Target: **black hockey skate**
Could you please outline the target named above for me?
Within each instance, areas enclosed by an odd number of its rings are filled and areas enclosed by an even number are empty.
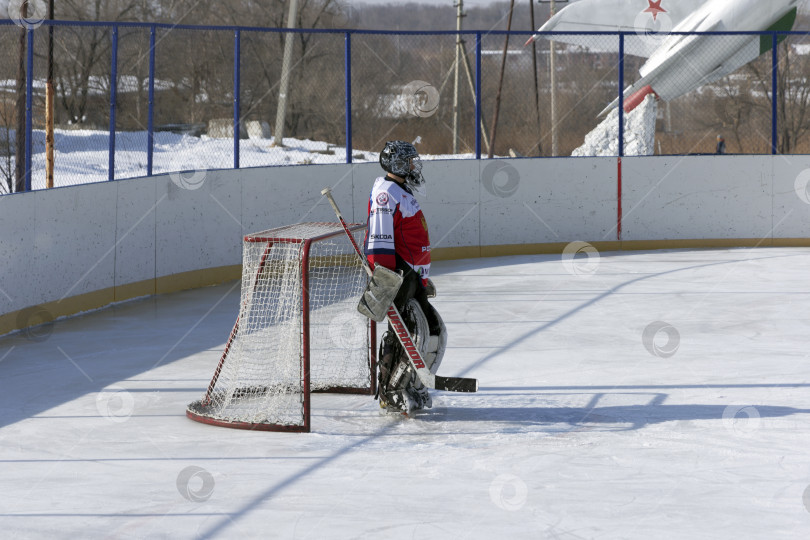
[[[377,395],[381,408],[387,412],[400,413],[406,415],[417,409],[424,407],[426,403],[430,403],[430,398],[425,387],[420,391],[414,390],[412,382],[416,378],[395,335],[389,331],[384,334],[379,353],[379,371]]]

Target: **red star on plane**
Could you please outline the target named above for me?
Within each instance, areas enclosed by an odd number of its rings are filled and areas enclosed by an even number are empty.
[[[657,15],[660,13],[666,13],[667,11],[661,8],[661,2],[664,0],[659,0],[656,2],[652,0],[648,0],[649,6],[644,12],[652,13],[654,21],[657,20]]]

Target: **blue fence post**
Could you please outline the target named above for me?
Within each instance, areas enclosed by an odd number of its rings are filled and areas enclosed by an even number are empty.
[[[618,136],[618,155],[620,158],[624,156],[624,127],[623,123],[624,117],[624,109],[623,105],[624,99],[624,62],[625,34],[620,32],[619,39],[619,85],[618,118],[619,125]]]
[[[623,191],[622,163],[624,155],[624,98],[625,40],[625,33],[619,33],[619,72],[618,91],[619,95],[618,108],[618,120],[619,124],[618,137],[617,180],[617,215],[616,238],[620,243],[622,239],[623,211],[622,203]]]
[[[476,64],[475,85],[475,158],[481,160],[481,118],[482,114],[481,93],[481,80],[482,36],[482,32],[476,32],[476,56],[475,60]]]
[[[116,117],[117,69],[118,41],[118,27],[114,25],[112,33],[112,50],[111,71],[110,94],[109,147],[108,181],[112,181],[115,177],[115,139]]]
[[[155,46],[156,28],[154,24],[150,28],[150,46],[149,69],[148,92],[148,112],[147,135],[148,148],[147,149],[147,175],[150,176],[153,174],[154,131],[154,99],[155,67]]]
[[[32,142],[33,120],[32,116],[33,98],[33,70],[34,48],[34,28],[27,27],[27,57],[26,80],[26,111],[25,170],[25,191],[32,191]]]
[[[240,83],[241,33],[240,29],[236,29],[234,33],[234,74],[233,91],[234,95],[233,110],[233,125],[234,133],[233,137],[234,149],[234,169],[240,169],[240,133],[241,129],[240,108]]]
[[[772,155],[776,155],[778,152],[778,111],[777,102],[778,80],[778,37],[776,32],[772,32],[772,37],[772,146],[771,151]]]
[[[345,110],[346,120],[345,124],[346,134],[345,140],[346,150],[346,163],[351,165],[353,152],[352,143],[352,113],[351,98],[352,94],[351,81],[351,32],[345,32],[344,45],[345,98]]]

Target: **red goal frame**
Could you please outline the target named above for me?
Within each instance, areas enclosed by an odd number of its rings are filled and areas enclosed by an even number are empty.
[[[253,281],[254,292],[258,285],[259,279],[271,250],[274,245],[279,243],[294,244],[303,244],[301,264],[300,268],[301,274],[302,345],[301,350],[303,402],[303,425],[287,425],[258,422],[259,423],[219,419],[199,413],[191,408],[198,403],[202,408],[210,404],[215,387],[223,366],[227,360],[231,347],[239,332],[239,315],[237,318],[203,399],[189,405],[185,413],[190,419],[206,424],[238,429],[287,432],[311,432],[311,412],[310,319],[309,276],[311,247],[313,243],[342,236],[346,234],[340,224],[334,223],[317,222],[315,223],[290,225],[248,235],[243,238],[244,242],[267,244],[262,256]],[[376,364],[377,360],[376,341],[376,321],[369,320],[367,328],[368,344],[369,386],[365,388],[335,386],[316,390],[315,393],[331,393],[373,395],[376,393]],[[302,225],[334,227],[334,231],[307,238],[284,236],[285,232]],[[349,229],[352,233],[364,230],[368,227],[364,224],[350,224]],[[246,387],[245,392],[251,391]]]

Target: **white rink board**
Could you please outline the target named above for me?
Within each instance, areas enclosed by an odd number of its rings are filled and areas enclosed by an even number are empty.
[[[182,179],[165,175],[156,178],[157,215],[155,255],[156,263],[156,277],[164,276],[201,269],[237,264],[241,256],[241,183],[232,181],[225,171],[209,171],[197,179],[193,189],[184,188]]]
[[[236,177],[231,171],[220,171],[229,174],[226,180],[241,185],[243,214],[242,229],[242,236],[272,228],[308,221],[313,222],[321,221],[336,222],[335,214],[328,202],[320,195],[323,187],[332,186],[335,197],[344,212],[346,219],[351,221],[351,203],[352,173],[349,165],[319,165],[317,166],[281,167],[246,169]]]
[[[29,247],[34,255],[34,264],[30,267],[16,266],[15,271],[25,275],[26,284],[16,292],[28,302],[25,307],[45,301],[52,301],[113,287],[115,271],[116,214],[117,208],[118,186],[113,183],[76,186],[72,189],[59,189],[36,197],[36,219],[32,220],[25,216],[18,216],[22,226],[32,227],[36,232],[33,243]],[[9,275],[3,271],[0,275]]]
[[[330,185],[347,221],[365,221],[370,187],[381,171],[376,163],[363,163],[205,171],[78,186],[0,197],[0,254],[0,272],[4,277],[0,299],[0,317],[37,304],[195,271],[236,266],[241,263],[241,238],[246,234],[301,221],[334,221],[334,213],[319,191]],[[565,244],[572,241],[601,242],[617,240],[617,160],[613,158],[424,161],[424,173],[428,180],[428,197],[422,201],[434,248],[478,248],[535,244]],[[622,184],[623,228],[621,241],[741,239],[806,239],[810,230],[810,206],[798,195],[795,184],[801,173],[810,168],[809,156],[770,156],[676,157],[624,158]]]
[[[115,224],[115,284],[128,284],[155,279],[155,250],[157,206],[155,194],[157,182],[138,180],[131,182],[115,182],[118,189],[117,214]]]
[[[807,238],[810,234],[810,191],[808,191],[808,182],[810,182],[810,156],[779,156],[772,159],[773,167],[772,172],[774,200],[773,204],[774,226],[774,237],[781,238]]]
[[[593,241],[611,241],[616,239],[617,206],[616,199],[617,162],[614,158],[580,158],[576,159],[528,159],[481,161],[480,183],[481,219],[480,246],[550,243],[566,243],[576,240]]]
[[[665,157],[627,158],[623,160],[622,203],[623,208],[622,239],[629,241],[638,240],[771,238],[772,216],[772,203],[771,159],[757,156],[725,156],[721,158],[698,156],[669,156]]]
[[[442,248],[474,246],[479,245],[482,226],[480,206],[479,181],[479,162],[473,160],[459,161],[423,161],[423,173],[427,179],[427,197],[419,200],[429,227],[431,244],[432,249]],[[381,169],[377,168],[373,175],[380,176]],[[370,192],[370,184],[366,191]]]
[[[36,274],[35,265],[36,253],[34,247],[37,234],[37,203],[41,198],[37,191],[8,197],[0,197],[0,250],[0,271],[2,275],[0,282],[0,314],[13,312],[41,301],[31,281],[39,278]]]

